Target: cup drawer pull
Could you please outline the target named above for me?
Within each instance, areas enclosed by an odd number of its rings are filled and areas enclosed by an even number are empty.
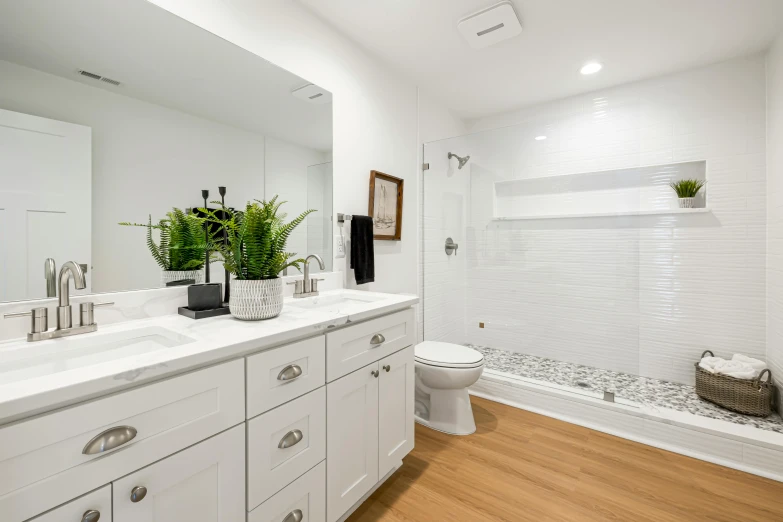
[[[283,520],[282,522],[301,522],[303,519],[303,513],[301,510],[297,509],[288,514]]]
[[[295,364],[291,364],[282,369],[278,375],[277,379],[281,381],[287,381],[295,379],[302,375],[302,370],[300,366]]]
[[[284,449],[289,448],[296,445],[303,439],[303,434],[300,430],[296,429],[295,430],[289,431],[280,441],[278,445],[278,449]]]
[[[91,455],[100,453],[111,450],[127,443],[136,437],[138,431],[134,428],[129,426],[119,426],[108,429],[97,435],[87,443],[83,449],[82,453],[86,455]]]
[[[379,333],[374,335],[371,339],[370,344],[374,345],[378,345],[384,343],[386,340],[384,336]]]

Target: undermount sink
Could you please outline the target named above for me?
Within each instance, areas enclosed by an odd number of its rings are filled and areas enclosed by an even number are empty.
[[[362,292],[350,293],[343,293],[295,299],[290,303],[291,306],[299,308],[338,311],[342,308],[369,303],[375,302],[385,299],[381,296],[369,295],[360,295]]]
[[[157,351],[194,342],[193,339],[162,327],[154,326],[119,332],[86,334],[76,337],[29,343],[24,342],[16,343],[6,348],[0,347],[0,385],[8,384],[24,380],[58,373]]]

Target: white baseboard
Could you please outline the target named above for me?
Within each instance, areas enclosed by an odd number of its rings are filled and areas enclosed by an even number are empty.
[[[626,406],[504,377],[490,372],[486,373],[469,391],[473,395],[651,446],[764,477],[783,482],[783,434],[758,429],[669,410]]]

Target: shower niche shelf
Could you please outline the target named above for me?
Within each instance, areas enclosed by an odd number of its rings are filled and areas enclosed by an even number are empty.
[[[707,201],[708,186],[702,189],[695,202],[696,208],[680,209],[676,195],[669,185],[672,181],[686,178],[707,180],[706,160],[584,173],[498,181],[494,183],[494,221],[602,217],[669,215],[700,214],[709,212]]]

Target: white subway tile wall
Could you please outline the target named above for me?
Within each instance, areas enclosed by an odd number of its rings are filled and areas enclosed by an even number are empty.
[[[768,165],[767,192],[766,197],[767,207],[767,343],[768,361],[773,373],[783,380],[783,36],[781,36],[771,50],[767,60],[767,106],[768,116],[767,121]]]
[[[426,145],[425,158],[432,168],[424,174],[423,251],[424,335],[425,339],[477,344],[683,383],[693,383],[693,364],[707,348],[724,357],[739,352],[758,358],[766,358],[766,202],[764,197],[766,165],[765,57],[754,56],[541,105],[519,112],[481,120],[473,127],[476,131],[514,125]],[[501,198],[504,212],[525,214],[531,211],[559,215],[579,210],[580,196],[601,202],[595,191],[606,190],[607,175],[598,176],[594,188],[583,177],[571,193],[557,177],[619,169],[629,169],[608,180],[622,189],[638,167],[695,161],[706,162],[708,214],[492,221]],[[653,180],[652,189],[624,191],[622,208],[670,208],[673,195],[662,189],[670,180],[667,173]],[[513,191],[543,184],[545,191],[569,194],[545,208],[533,206],[524,192],[495,194],[495,181],[538,178],[556,176],[549,180],[505,184]],[[472,158],[462,171],[446,160],[448,150]],[[443,242],[448,235],[461,244],[457,257],[444,255]],[[617,211],[610,197],[606,212]]]

